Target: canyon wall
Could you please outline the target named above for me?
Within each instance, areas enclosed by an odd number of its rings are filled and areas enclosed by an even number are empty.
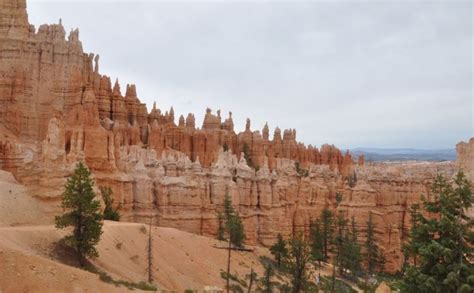
[[[412,203],[419,201],[421,194],[430,196],[430,183],[438,172],[451,177],[456,166],[452,163],[365,164],[362,157],[355,162],[349,152],[343,153],[334,146],[326,144],[319,148],[297,142],[295,129],[281,130],[277,127],[271,140],[267,124],[261,131],[252,131],[249,119],[243,132],[235,133],[231,112],[225,120],[218,110],[215,115],[208,108],[201,128],[197,128],[193,113],[176,119],[173,107],[164,113],[154,105],[150,113],[137,96],[136,85],[127,85],[123,97],[118,80],[112,85],[111,79],[99,73],[99,56],[83,52],[78,30],[71,31],[67,38],[62,24],[43,25],[37,30],[28,23],[25,0],[0,0],[0,168],[10,172],[27,188],[30,195],[54,205],[59,202],[64,184],[79,160],[84,161],[91,170],[98,186],[108,186],[112,188],[116,205],[120,205],[124,220],[148,223],[151,217],[155,225],[174,227],[203,235],[214,236],[217,229],[216,211],[221,210],[225,193],[229,194],[243,219],[249,244],[271,245],[279,232],[288,237],[297,232],[308,232],[310,223],[326,207],[355,217],[362,237],[369,213],[373,214],[378,239],[387,260],[386,269],[393,272],[401,267],[401,246],[407,236],[410,220],[407,210]],[[341,203],[336,202],[336,193],[342,195]],[[460,157],[467,153],[461,145]],[[354,174],[358,178],[354,181],[347,180]]]
[[[457,159],[457,165],[458,169],[463,171],[469,180],[474,183],[474,138],[472,138],[467,142],[461,142],[456,145]]]
[[[456,161],[457,169],[463,171],[470,182],[474,187],[474,138],[472,138],[467,142],[461,142],[456,145],[457,159]],[[474,206],[467,211],[469,216],[474,218]]]

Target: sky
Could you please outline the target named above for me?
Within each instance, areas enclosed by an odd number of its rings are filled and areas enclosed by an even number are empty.
[[[191,112],[196,116],[196,125],[200,126],[207,106],[214,112],[220,108],[223,118],[232,110],[236,132],[242,131],[247,117],[251,119],[251,130],[261,130],[267,121],[272,135],[275,127],[297,129],[297,140],[309,145],[334,144],[342,149],[360,147],[401,148],[453,148],[456,143],[474,136],[473,69],[473,4],[469,1],[334,1],[330,2],[310,1],[279,2],[273,1],[238,2],[220,1],[197,2],[121,1],[51,1],[29,0],[28,5],[29,21],[37,27],[44,23],[57,23],[60,17],[67,32],[78,27],[84,51],[100,54],[100,72],[120,81],[123,93],[127,83],[136,84],[139,98],[151,109],[154,100],[162,111],[174,107],[176,118]]]

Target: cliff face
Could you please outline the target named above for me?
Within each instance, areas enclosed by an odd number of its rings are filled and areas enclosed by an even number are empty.
[[[456,165],[458,169],[463,171],[468,179],[471,181],[472,186],[474,186],[474,138],[470,138],[469,142],[461,142],[456,145],[457,157]],[[474,207],[468,210],[469,215],[474,218]]]
[[[363,235],[369,212],[373,213],[379,239],[387,260],[386,269],[396,271],[401,265],[401,243],[405,240],[409,222],[407,208],[424,194],[429,196],[429,184],[437,173],[452,174],[455,168],[452,163],[365,165],[362,157],[355,164],[349,152],[344,154],[334,146],[324,145],[319,149],[296,142],[296,130],[276,130],[270,140],[268,124],[261,131],[252,131],[249,119],[244,132],[235,133],[231,112],[225,120],[219,111],[215,114],[208,108],[201,128],[197,128],[193,113],[179,117],[177,125],[173,108],[163,113],[155,104],[150,114],[139,100],[135,85],[127,85],[124,97],[116,80],[113,86],[110,78],[99,73],[99,55],[83,53],[78,30],[72,31],[66,40],[63,25],[42,25],[37,31],[28,23],[25,0],[0,0],[0,168],[13,173],[17,179],[27,187],[31,195],[54,204],[59,200],[65,182],[78,160],[84,160],[95,176],[97,186],[111,186],[117,204],[121,204],[125,220],[148,222],[151,216],[155,225],[173,227],[205,235],[215,235],[217,228],[216,211],[222,208],[224,194],[229,193],[243,218],[249,243],[268,245],[273,243],[278,232],[288,236],[298,231],[308,232],[310,220],[316,218],[325,207],[354,216]],[[357,181],[350,185],[346,177],[357,173]],[[336,192],[342,195],[341,204],[336,204]]]
[[[470,138],[469,142],[461,142],[456,145],[457,159],[457,165],[458,169],[463,170],[469,180],[474,183],[474,138]]]

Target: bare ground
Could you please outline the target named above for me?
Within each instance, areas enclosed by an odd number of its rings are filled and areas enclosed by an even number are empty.
[[[51,225],[45,226],[20,226],[0,227],[0,257],[3,264],[0,272],[9,276],[0,280],[0,291],[9,292],[34,292],[38,288],[44,288],[43,283],[54,284],[54,288],[60,291],[68,291],[79,288],[94,288],[100,285],[107,287],[105,283],[101,284],[96,275],[59,263],[72,261],[56,252],[56,244],[65,233],[56,229]],[[226,269],[227,257],[227,251],[213,247],[215,245],[224,246],[219,241],[170,228],[152,227],[152,273],[153,281],[162,289],[182,291],[186,289],[196,289],[201,290],[206,286],[213,286],[224,287],[224,282],[220,276],[220,270]],[[93,262],[96,266],[110,275],[115,279],[120,279],[132,282],[146,281],[148,276],[148,260],[147,255],[148,227],[142,224],[105,221],[104,232],[98,248],[100,257]],[[232,271],[242,276],[249,273],[252,266],[261,277],[263,270],[259,260],[259,256],[267,253],[266,249],[256,247],[254,252],[232,252]],[[53,267],[59,275],[40,274],[30,268],[34,266],[41,271],[49,271],[44,267]],[[36,288],[38,278],[42,280]],[[82,284],[80,280],[88,280]],[[63,272],[68,277],[62,277]],[[72,275],[79,276],[74,279]]]

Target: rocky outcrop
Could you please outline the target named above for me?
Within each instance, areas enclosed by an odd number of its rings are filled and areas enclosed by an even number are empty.
[[[465,142],[461,142],[456,145],[457,159],[457,165],[458,169],[462,170],[470,181],[474,183],[474,138],[471,138],[468,143]]]
[[[468,180],[470,180],[472,186],[474,186],[474,138],[470,138],[469,143],[461,142],[456,145],[457,158],[456,163],[458,169],[463,171],[466,176]],[[469,215],[474,218],[474,206],[467,211]]]
[[[37,30],[28,23],[25,0],[0,0],[0,168],[12,172],[32,196],[54,204],[60,199],[63,185],[79,160],[84,161],[92,171],[98,186],[108,186],[112,188],[116,204],[120,204],[124,220],[148,223],[151,217],[155,225],[169,226],[204,235],[215,235],[217,228],[216,211],[222,209],[223,197],[228,193],[242,216],[249,244],[271,245],[279,232],[286,236],[302,231],[308,234],[310,222],[326,207],[356,218],[362,236],[369,213],[373,214],[382,248],[387,258],[387,270],[395,272],[401,265],[401,245],[406,238],[409,222],[407,210],[410,204],[418,201],[421,194],[430,195],[429,184],[437,173],[452,174],[455,166],[451,163],[370,165],[360,156],[356,163],[349,152],[343,153],[333,145],[325,144],[319,148],[297,142],[295,129],[280,130],[277,126],[271,139],[267,123],[261,131],[254,131],[248,118],[244,132],[236,133],[231,112],[224,120],[219,110],[215,114],[208,108],[201,128],[196,127],[194,115],[180,116],[176,125],[174,108],[164,112],[155,105],[149,113],[138,97],[136,85],[126,85],[124,97],[117,79],[113,85],[110,78],[99,73],[99,56],[83,52],[78,30],[73,30],[67,38],[62,24],[43,25]],[[336,203],[336,193],[342,194],[342,202]],[[357,180],[348,180],[355,173]]]

